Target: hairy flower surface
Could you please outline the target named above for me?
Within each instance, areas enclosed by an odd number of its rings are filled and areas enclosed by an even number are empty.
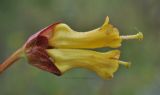
[[[88,49],[101,48],[107,47],[112,48],[117,48],[121,46],[121,42],[124,40],[131,39],[143,39],[143,34],[140,32],[135,35],[120,36],[119,33],[118,29],[113,26],[114,25],[109,24],[109,19],[107,16],[104,24],[100,27],[99,28],[84,32],[78,32],[70,28],[67,24],[61,23],[55,23],[43,29],[30,37],[27,41],[23,46],[23,47],[18,50],[6,60],[5,60],[3,64],[0,65],[0,72],[2,72],[14,62],[24,55],[26,56],[30,64],[48,72],[54,73],[55,74],[59,76],[68,71],[75,68],[85,68],[93,71],[98,75],[104,79],[109,79],[113,77],[114,72],[116,72],[119,66],[119,64],[125,65],[126,67],[130,67],[130,63],[122,61],[119,60],[120,55],[120,51],[118,50],[113,50],[105,52],[99,52]]]

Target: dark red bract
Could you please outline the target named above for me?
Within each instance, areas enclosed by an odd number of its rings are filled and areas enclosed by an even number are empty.
[[[60,23],[55,23],[43,29],[37,33],[31,36],[27,41],[24,46],[25,52],[29,61],[30,64],[41,69],[55,74],[59,76],[60,74],[61,76],[61,73],[58,68],[54,65],[54,60],[51,59],[48,55],[46,51],[46,49],[51,48],[53,48],[49,46],[48,41],[49,38],[52,37],[52,34],[54,30],[54,27],[58,24]]]

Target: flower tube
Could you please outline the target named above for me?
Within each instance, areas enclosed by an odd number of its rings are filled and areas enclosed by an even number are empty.
[[[49,55],[53,60],[54,58],[54,63],[59,70],[60,70],[62,74],[69,70],[76,68],[85,68],[93,71],[97,73],[97,75],[98,75],[104,79],[109,79],[113,77],[113,73],[118,69],[120,63],[121,65],[122,61],[119,60],[120,52],[119,50],[114,50],[107,52],[98,52],[90,50],[72,49],[48,49],[47,51]],[[127,62],[126,63],[122,65],[125,65],[127,67],[131,64]]]

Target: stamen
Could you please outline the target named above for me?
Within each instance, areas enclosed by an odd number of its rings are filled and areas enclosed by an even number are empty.
[[[131,64],[130,62],[119,61],[119,64],[123,65],[127,68],[130,68]]]
[[[143,34],[140,32],[139,32],[135,35],[130,35],[122,36],[120,37],[124,40],[135,39],[142,40],[143,38]]]

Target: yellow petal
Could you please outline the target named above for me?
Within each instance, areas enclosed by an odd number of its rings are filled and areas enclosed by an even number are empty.
[[[104,23],[101,27],[90,31],[82,32],[78,32],[73,30],[67,25],[62,23],[57,25],[54,30],[53,32],[53,36],[49,40],[49,45],[54,47],[57,48],[96,48],[109,47],[116,48],[120,46],[121,46],[121,37],[119,36],[119,32],[117,28],[113,27],[111,24],[107,24],[109,23],[109,19],[107,16],[106,19]]]
[[[118,60],[120,55],[120,51],[118,50],[114,50],[107,52],[105,52],[103,53],[90,50],[72,49],[48,49],[47,51],[49,55],[54,61],[54,63],[61,72],[62,74],[67,71],[74,68],[85,68],[91,70],[95,72],[101,77],[104,79],[109,79],[113,77],[113,73],[118,69],[119,65],[119,60]]]

